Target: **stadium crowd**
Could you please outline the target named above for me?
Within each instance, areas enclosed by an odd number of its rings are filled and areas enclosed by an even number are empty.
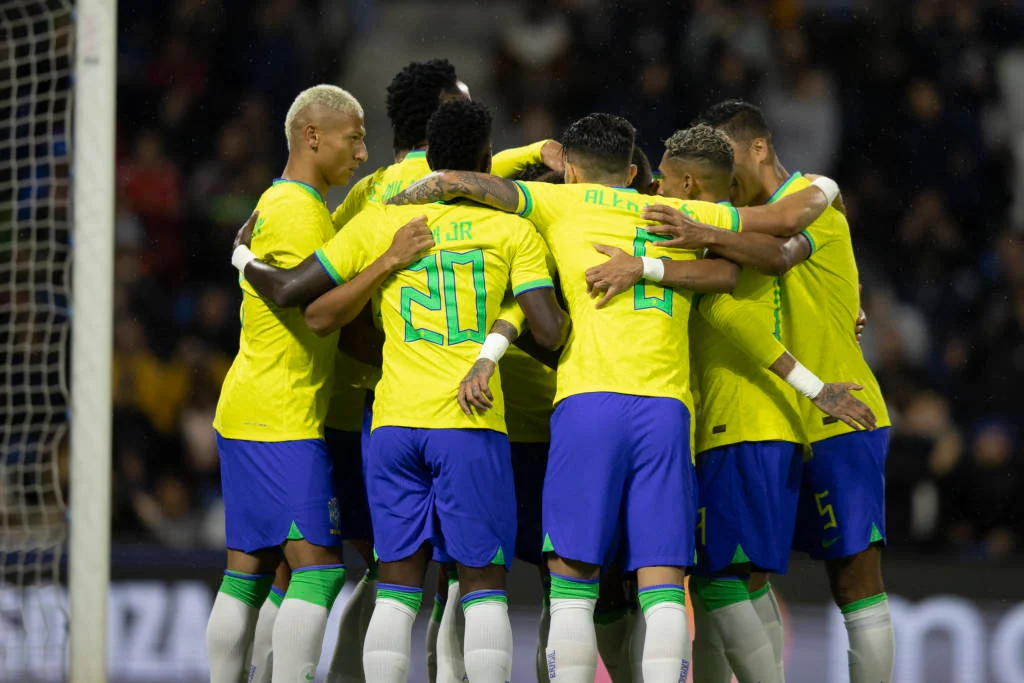
[[[621,113],[639,129],[641,144],[653,159],[661,158],[661,141],[711,102],[735,95],[760,103],[775,127],[778,150],[788,169],[828,173],[840,183],[853,227],[869,322],[862,344],[887,397],[895,425],[888,467],[888,534],[891,547],[995,559],[1024,550],[1023,443],[1015,427],[1022,409],[1015,390],[1024,380],[1024,179],[1024,99],[1004,85],[1024,77],[1024,54],[1013,48],[1024,27],[1019,2],[918,0],[907,4],[847,0],[702,0],[637,4],[604,0],[524,1],[514,22],[478,29],[493,31],[492,84],[471,83],[475,93],[499,92],[497,126],[524,142],[558,135],[565,122],[593,110]],[[115,539],[224,547],[218,461],[212,421],[221,382],[237,346],[239,292],[228,261],[232,236],[283,163],[286,151],[279,123],[295,92],[318,81],[345,84],[345,74],[361,68],[352,58],[354,41],[372,38],[374,3],[319,0],[262,0],[258,2],[122,2],[119,20],[118,165],[115,376]],[[367,171],[390,162],[388,149],[371,149]],[[385,96],[380,92],[354,92],[363,101]]]

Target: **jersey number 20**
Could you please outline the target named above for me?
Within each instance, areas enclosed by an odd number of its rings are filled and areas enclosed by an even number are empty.
[[[440,345],[454,345],[468,340],[483,344],[486,334],[486,288],[483,253],[479,248],[466,252],[441,251],[424,257],[406,269],[413,272],[424,271],[426,275],[427,293],[409,285],[401,289],[401,314],[405,322],[405,342],[423,340]],[[457,281],[456,266],[469,266],[459,270],[463,273],[470,271],[460,279],[464,282],[469,279],[474,294],[476,327],[464,329],[460,327],[456,285]],[[413,322],[413,304],[431,311],[445,311],[446,333],[415,326]]]

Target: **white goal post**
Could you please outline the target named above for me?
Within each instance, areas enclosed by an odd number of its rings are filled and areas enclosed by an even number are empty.
[[[74,97],[74,130],[72,138],[73,198],[73,244],[71,388],[71,425],[69,586],[70,683],[99,683],[107,680],[108,593],[110,573],[113,302],[113,266],[115,199],[116,40],[117,0],[77,0],[75,11],[76,35]]]

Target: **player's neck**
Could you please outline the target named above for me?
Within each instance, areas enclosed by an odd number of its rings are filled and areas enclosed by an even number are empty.
[[[402,162],[409,153],[414,151],[423,152],[427,150],[427,143],[425,141],[413,148],[396,149],[394,156],[396,164]]]
[[[771,161],[761,166],[760,173],[762,191],[753,203],[755,205],[761,205],[767,203],[772,196],[786,181],[790,177],[790,173],[785,169],[777,157],[773,157]]]
[[[330,187],[326,180],[317,170],[311,159],[298,158],[294,155],[290,155],[283,171],[281,177],[285,179],[301,182],[314,188],[320,193],[321,197],[326,197],[328,191]]]

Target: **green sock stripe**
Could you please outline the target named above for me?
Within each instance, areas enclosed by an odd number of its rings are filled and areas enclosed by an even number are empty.
[[[414,613],[418,613],[422,601],[423,591],[415,588],[390,584],[378,584],[377,600],[390,600],[406,606]]]
[[[841,607],[841,613],[846,614],[870,607],[881,603],[887,601],[887,594],[884,592],[879,594],[858,600]]]
[[[273,575],[243,575],[234,572],[230,573],[226,572],[222,579],[219,591],[228,595],[253,608],[259,609],[267,597],[273,583]]]
[[[618,608],[618,609],[595,611],[594,618],[595,624],[606,625],[617,621],[627,616],[629,611],[628,608]]]
[[[275,586],[272,586],[267,598],[275,605],[280,608],[285,595],[284,591]]]
[[[470,607],[477,604],[485,602],[495,602],[507,605],[508,601],[506,592],[503,590],[482,590],[475,591],[463,597],[460,601],[464,612]]]
[[[599,583],[597,579],[589,580],[567,577],[551,573],[550,599],[597,599],[599,595]]]
[[[750,592],[750,599],[753,601],[761,598],[768,594],[771,590],[771,584],[767,582],[764,586],[754,591]]]
[[[691,589],[699,598],[706,611],[710,612],[734,604],[750,601],[752,598],[747,588],[747,581],[733,578],[704,579],[693,577],[691,581]]]
[[[662,603],[671,603],[685,605],[685,592],[683,587],[676,585],[661,585],[642,589],[639,590],[638,597],[642,610],[645,614],[652,606]]]
[[[433,602],[431,613],[431,619],[437,623],[441,622],[445,606],[440,597],[440,595],[435,595]]]
[[[457,569],[446,570],[447,583],[448,587],[455,583],[457,583],[459,579]]]
[[[286,595],[286,599],[296,599],[324,607],[329,611],[344,585],[346,578],[346,569],[342,566],[334,566],[327,565],[318,567],[294,570]]]

